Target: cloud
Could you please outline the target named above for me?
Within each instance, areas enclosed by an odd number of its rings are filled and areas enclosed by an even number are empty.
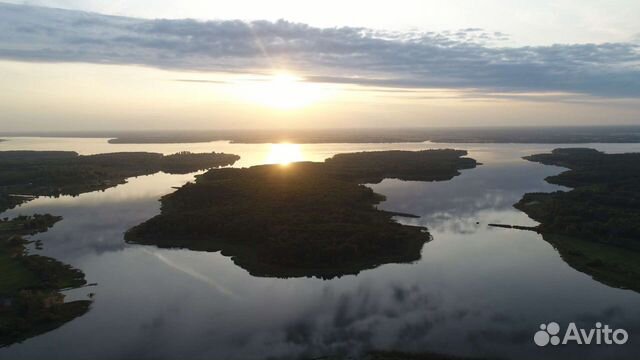
[[[397,88],[433,88],[506,93],[561,92],[604,97],[635,98],[640,96],[640,43],[569,44],[529,47],[498,47],[507,35],[475,28],[446,32],[392,32],[353,27],[321,28],[284,21],[241,21],[151,20],[110,16],[74,11],[17,5],[0,4],[0,58],[24,61],[132,64],[179,70],[250,72],[261,73],[274,69],[291,69],[307,75],[311,81],[317,81]]]

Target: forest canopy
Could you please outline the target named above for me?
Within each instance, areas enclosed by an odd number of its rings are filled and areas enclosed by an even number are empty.
[[[304,162],[287,165],[263,165],[240,169],[233,168],[213,169],[173,193],[163,197],[161,214],[129,230],[125,236],[128,241],[165,247],[182,247],[195,250],[222,251],[223,255],[232,256],[235,263],[257,276],[309,276],[330,277],[353,273],[385,263],[415,261],[419,259],[422,245],[431,238],[426,229],[398,224],[393,218],[393,214],[378,210],[375,206],[385,198],[360,184],[368,182],[378,182],[385,178],[426,181],[447,180],[459,174],[459,170],[476,167],[475,160],[464,157],[466,151],[452,150],[427,150],[417,152],[399,151],[369,152],[337,155],[322,163]]]
[[[2,151],[0,155],[0,212],[13,207],[35,196],[77,195],[85,192],[101,190],[124,183],[126,178],[150,174],[162,171],[170,173],[186,173],[211,168],[232,165],[240,158],[236,155],[217,153],[197,153],[182,152],[172,155],[144,152],[128,152],[87,155],[80,155],[75,152],[65,151]]]
[[[545,164],[565,167],[570,169],[558,175],[547,178],[547,182],[573,188],[569,191],[558,191],[551,193],[527,193],[515,206],[540,223],[536,230],[542,233],[544,239],[553,245],[569,265],[608,285],[640,291],[640,226],[640,154],[635,153],[615,154],[607,154],[591,149],[574,148],[576,149],[555,149],[552,153],[532,155],[524,159]]]

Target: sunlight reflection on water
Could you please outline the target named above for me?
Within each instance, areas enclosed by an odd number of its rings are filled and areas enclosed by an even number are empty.
[[[282,143],[280,144],[271,144],[271,148],[266,159],[265,164],[276,164],[287,165],[293,162],[299,162],[305,160],[303,153],[301,150],[301,145],[295,144]]]

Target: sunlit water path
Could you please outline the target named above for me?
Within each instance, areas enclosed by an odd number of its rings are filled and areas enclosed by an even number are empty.
[[[53,331],[1,350],[0,359],[34,359],[46,353],[49,359],[183,358],[188,359],[262,359],[269,356],[282,357],[314,356],[372,349],[388,349],[536,359],[580,356],[588,360],[609,357],[634,359],[640,350],[636,337],[640,335],[640,294],[603,285],[568,266],[548,243],[535,233],[486,227],[493,222],[526,225],[534,224],[527,216],[511,206],[526,192],[559,189],[543,181],[546,176],[558,173],[562,169],[523,161],[522,156],[551,149],[562,145],[464,144],[319,144],[275,147],[269,144],[248,145],[224,143],[113,145],[102,139],[12,138],[0,144],[0,149],[73,150],[83,154],[123,151],[192,152],[212,151],[234,153],[243,157],[235,166],[248,166],[268,162],[284,163],[301,160],[321,160],[336,153],[368,150],[445,148],[467,149],[482,165],[446,182],[406,182],[388,179],[370,187],[388,197],[380,208],[420,215],[418,219],[401,220],[427,226],[435,239],[423,247],[422,259],[414,264],[390,264],[352,276],[327,281],[313,278],[279,279],[253,277],[220,254],[124,244],[122,232],[160,212],[158,198],[192,179],[194,174],[178,175],[158,174],[129,179],[128,183],[105,191],[89,193],[75,197],[39,198],[2,215],[52,213],[65,219],[37,238],[44,240],[43,253],[80,268],[94,286],[69,292],[70,298],[85,298],[90,291],[96,294],[92,309],[85,315]],[[622,347],[587,346],[538,348],[531,339],[539,324],[547,321],[594,323],[598,321],[628,330],[631,341]],[[640,151],[640,144],[595,145],[583,145],[611,152]]]

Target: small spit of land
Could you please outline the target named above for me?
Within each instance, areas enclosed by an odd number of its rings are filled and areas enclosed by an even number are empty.
[[[36,196],[76,195],[91,191],[102,190],[125,182],[126,178],[150,174],[160,171],[171,173],[186,173],[209,168],[231,165],[240,158],[236,155],[217,153],[194,154],[188,152],[166,155],[157,153],[137,152],[115,153],[81,156],[75,152],[57,151],[0,151],[0,212],[13,207]]]
[[[26,247],[29,242],[22,237],[45,231],[61,218],[48,215],[35,215],[33,216],[20,216],[10,220],[6,219],[0,220],[0,347],[6,346],[54,329],[88,311],[91,301],[82,301],[64,302],[64,295],[59,291],[85,285],[84,273],[48,257],[26,254]]]
[[[614,286],[630,288],[640,292],[640,153],[607,154],[591,149],[557,149],[548,154],[539,154],[526,157],[527,160],[569,168],[570,170],[548,178],[548,182],[573,188],[571,191],[559,191],[551,193],[527,193],[515,206],[540,223],[537,230],[543,234],[544,239],[553,244],[568,263],[579,270],[591,274],[595,279]]]
[[[467,152],[456,150],[429,150],[416,152],[402,151],[372,152],[336,155],[322,163],[306,162],[284,165],[265,165],[239,169],[231,168],[211,170],[173,193],[163,197],[161,214],[129,230],[125,236],[128,241],[165,247],[182,247],[195,250],[220,251],[224,255],[233,257],[234,262],[254,275],[286,277],[306,276],[331,277],[354,273],[386,263],[415,261],[419,259],[422,245],[431,238],[424,228],[402,225],[392,219],[393,214],[375,209],[375,205],[384,198],[361,184],[378,182],[385,178],[425,181],[448,180],[459,174],[459,170],[476,167],[476,160],[464,157]]]

